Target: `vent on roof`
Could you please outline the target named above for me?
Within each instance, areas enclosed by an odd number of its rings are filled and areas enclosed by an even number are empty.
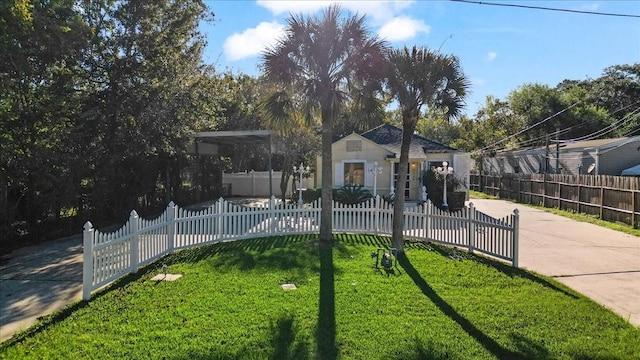
[[[362,151],[362,141],[360,140],[347,140],[346,145],[346,151],[349,152],[353,152]]]

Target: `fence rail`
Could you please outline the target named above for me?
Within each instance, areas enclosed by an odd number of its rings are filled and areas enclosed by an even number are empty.
[[[320,199],[305,206],[277,204],[273,196],[266,207],[244,207],[221,199],[206,209],[194,211],[180,208],[172,202],[161,215],[153,219],[141,219],[135,211],[130,212],[130,218],[120,229],[108,233],[94,229],[90,222],[85,223],[83,235],[84,250],[83,287],[83,299],[88,300],[91,296],[91,292],[130,273],[136,273],[140,267],[176,250],[212,243],[278,235],[319,233],[320,225]],[[434,242],[466,248],[470,252],[478,252],[510,262],[514,267],[518,267],[518,211],[501,219],[496,219],[476,210],[473,204],[459,211],[450,213],[439,209],[429,203],[406,208],[404,212],[404,236],[409,239]],[[333,232],[364,233],[390,236],[392,232],[393,206],[377,197],[360,205],[349,206],[333,202]]]
[[[548,207],[596,216],[604,220],[623,223],[636,228],[640,228],[640,178],[613,176],[596,176],[584,175],[578,176],[553,174],[489,175],[471,174],[470,179],[471,189],[518,202]]]

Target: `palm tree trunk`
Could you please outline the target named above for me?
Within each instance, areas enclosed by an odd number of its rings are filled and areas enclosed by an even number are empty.
[[[320,236],[320,242],[326,245],[331,244],[332,240],[332,189],[333,185],[332,152],[332,138],[333,118],[330,110],[323,106],[322,111],[322,156],[321,171],[322,175],[321,188],[321,213]]]
[[[392,241],[393,245],[400,253],[404,251],[403,226],[404,228],[404,212],[406,180],[408,172],[408,158],[410,145],[417,120],[417,113],[413,122],[413,116],[409,115],[403,115],[403,135],[398,170],[396,192],[394,207],[392,233]]]

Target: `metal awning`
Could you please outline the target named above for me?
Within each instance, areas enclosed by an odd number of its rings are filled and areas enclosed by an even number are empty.
[[[248,130],[246,131],[219,131],[199,132],[194,135],[194,139],[202,143],[217,144],[229,144],[246,143],[265,142],[270,140],[275,133],[270,130]]]
[[[219,155],[219,145],[247,144],[267,143],[269,148],[268,164],[269,176],[270,197],[273,195],[272,190],[272,165],[273,139],[275,132],[271,130],[246,130],[242,131],[219,131],[197,132],[193,137],[194,141],[188,145],[187,149],[188,153],[195,155]]]

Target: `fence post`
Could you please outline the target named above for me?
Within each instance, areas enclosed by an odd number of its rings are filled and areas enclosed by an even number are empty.
[[[600,188],[600,201],[599,216],[600,220],[604,220],[603,216],[604,214],[604,208],[605,200],[604,198],[605,194],[604,187],[601,183]]]
[[[224,204],[224,200],[221,196],[216,204],[217,222],[217,231],[218,235],[217,238],[217,242],[221,242],[223,238],[223,227],[224,221],[223,216]]]
[[[473,253],[475,246],[475,230],[476,212],[474,204],[471,201],[469,204],[468,213],[468,217],[467,219],[468,225],[469,239],[468,237],[469,249],[469,253]]]
[[[93,241],[94,229],[91,222],[87,221],[84,226],[83,231],[83,296],[83,300],[87,301],[90,300],[93,283]]]
[[[168,253],[173,253],[175,245],[175,241],[176,233],[175,235],[176,221],[175,223],[177,208],[175,204],[172,200],[168,205],[167,209],[168,213],[167,224],[168,228],[167,230],[168,244],[167,249]]]
[[[513,250],[512,258],[512,266],[518,268],[518,264],[519,242],[519,210],[516,208],[513,213],[512,222],[513,229],[512,236],[512,252]]]
[[[275,215],[275,196],[271,196],[269,200],[269,205],[268,218],[270,222],[270,227],[268,232],[272,234],[276,232],[276,230],[277,224],[279,220]]]
[[[139,217],[136,211],[132,210],[130,214],[130,227],[133,231],[133,235],[132,239],[130,243],[131,267],[131,273],[137,273],[139,264],[139,228],[138,230]]]
[[[376,236],[379,235],[380,209],[381,203],[381,199],[379,195],[376,195],[373,202],[374,204],[374,220],[375,232],[374,232]]]
[[[426,221],[425,222],[425,240],[429,242],[430,236],[431,223],[432,215],[433,205],[431,201],[427,200],[428,201],[424,204],[425,208]]]

